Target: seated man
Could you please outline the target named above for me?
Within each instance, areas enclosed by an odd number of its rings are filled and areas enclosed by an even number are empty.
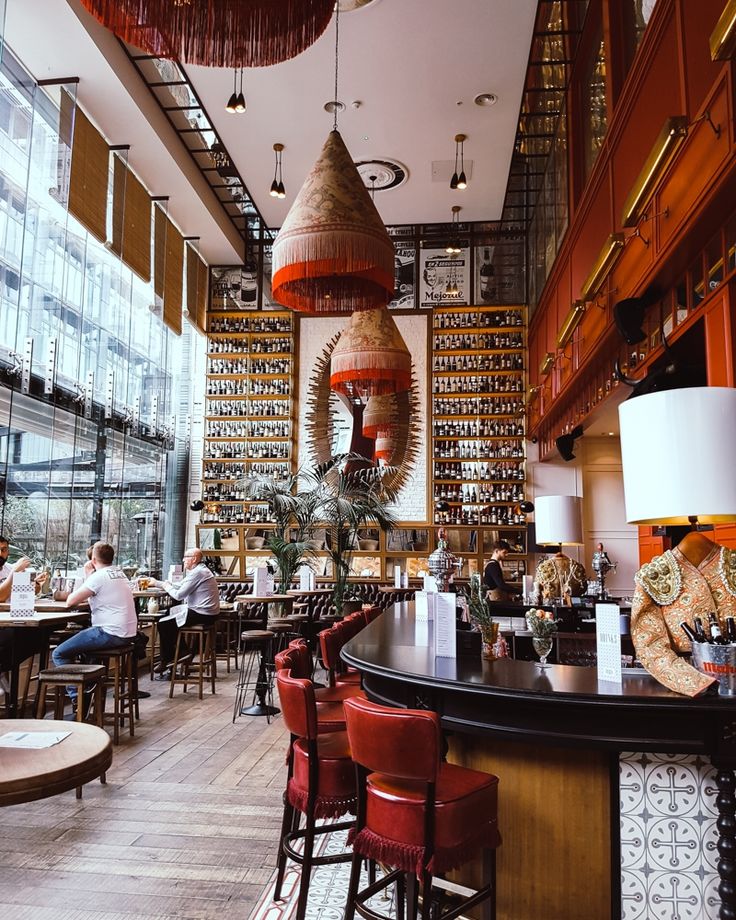
[[[172,616],[161,619],[158,623],[160,642],[160,650],[159,679],[169,679],[170,673],[166,670],[173,662],[178,631],[185,626],[206,625],[212,624],[212,618],[220,614],[219,588],[215,577],[203,562],[203,552],[199,549],[188,549],[183,556],[183,564],[185,575],[182,581],[175,585],[168,581],[151,580],[152,585],[163,588],[173,599],[186,604],[186,615]]]
[[[19,663],[40,651],[43,645],[43,637],[39,630],[20,627],[0,628],[0,685],[7,693],[7,683],[4,677],[4,673],[10,670],[14,662]],[[31,560],[27,557],[22,558],[13,566],[6,565],[8,543],[0,536],[0,602],[6,602],[10,600],[14,574],[25,571],[31,564]],[[40,579],[42,585],[45,579]]]
[[[127,644],[137,635],[137,619],[131,586],[121,569],[113,565],[114,549],[108,543],[98,542],[93,545],[91,558],[84,567],[86,579],[80,588],[70,593],[66,599],[66,607],[71,608],[85,601],[89,602],[92,615],[92,626],[82,630],[59,645],[51,654],[55,667],[75,663],[79,657],[93,659],[96,651],[118,648]]]

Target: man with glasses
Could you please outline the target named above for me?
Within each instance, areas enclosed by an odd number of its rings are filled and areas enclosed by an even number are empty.
[[[173,662],[178,631],[185,626],[208,625],[212,623],[212,618],[220,613],[219,591],[216,578],[203,562],[203,552],[198,549],[187,549],[183,557],[184,577],[178,584],[152,579],[150,584],[164,589],[173,599],[185,605],[185,609],[171,616],[159,620],[158,627],[160,642],[160,663],[158,669],[160,679],[164,680],[170,677],[170,666]]]

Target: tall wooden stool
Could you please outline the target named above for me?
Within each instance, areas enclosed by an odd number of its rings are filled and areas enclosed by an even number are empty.
[[[483,917],[495,920],[496,890],[495,853],[501,842],[497,824],[498,777],[489,774],[443,762],[439,715],[435,712],[384,707],[357,697],[343,701],[350,751],[357,770],[357,824],[347,840],[354,848],[344,920],[353,920],[355,913],[372,920],[384,918],[365,903],[382,889],[396,883],[399,900],[407,892],[408,920],[416,920],[418,909],[418,878],[422,885],[422,920],[429,920],[433,905],[433,881],[482,852],[484,874],[483,885],[449,910],[436,910],[435,920],[454,920],[477,905],[483,905]],[[359,891],[362,858],[374,859],[394,870]],[[397,914],[403,917],[403,904],[399,904]]]
[[[272,715],[276,715],[280,710],[273,705],[273,645],[276,634],[270,630],[246,630],[241,633],[241,667],[236,692],[233,714],[233,724],[238,715],[265,716],[268,724]],[[251,706],[246,705],[248,696],[253,693]]]
[[[53,691],[54,719],[63,720],[66,686],[76,687],[77,705],[76,722],[90,721],[99,726],[103,726],[104,705],[103,688],[106,672],[105,666],[101,664],[70,664],[56,668],[43,670],[38,674],[38,693],[36,703],[36,718],[41,719],[45,718],[48,690]],[[90,711],[94,719],[85,719],[84,693],[90,689],[92,690],[92,705]]]
[[[171,670],[169,697],[173,697],[175,684],[183,684],[184,693],[187,693],[187,685],[196,681],[198,688],[198,698],[203,700],[203,688],[205,679],[211,682],[211,693],[215,695],[216,667],[216,638],[217,622],[214,617],[211,625],[195,625],[182,628],[178,631],[174,660]],[[183,668],[183,674],[179,676],[180,664]],[[188,644],[191,652],[186,652]]]
[[[231,671],[230,663],[231,657],[234,657],[235,670],[238,670],[238,654],[239,640],[237,631],[238,627],[238,619],[235,610],[222,612],[217,619],[216,630],[216,658],[225,661],[227,674]]]
[[[113,727],[113,744],[119,744],[119,733],[127,718],[130,737],[134,737],[136,714],[138,706],[137,689],[137,676],[135,672],[136,652],[133,642],[118,648],[94,651],[94,655],[106,666],[106,686],[112,689],[113,697],[113,713],[107,713],[105,718],[110,719]]]

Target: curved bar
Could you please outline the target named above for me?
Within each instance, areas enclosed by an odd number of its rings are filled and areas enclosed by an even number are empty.
[[[721,918],[732,917],[733,867],[731,856],[734,836],[731,799],[736,761],[736,701],[710,694],[693,700],[667,690],[645,673],[625,674],[621,686],[598,682],[596,668],[551,665],[543,669],[537,663],[507,659],[490,662],[477,657],[435,658],[432,625],[415,621],[412,603],[397,603],[343,647],[342,659],[361,672],[365,691],[376,703],[437,711],[449,736],[449,760],[497,773],[500,778],[503,846],[500,854],[499,918],[518,920],[545,915],[546,920],[620,917],[631,879],[627,876],[623,818],[627,804],[628,769],[645,797],[649,773],[660,768],[667,776],[673,755],[697,755],[685,769],[698,776],[697,793],[718,809],[719,862]],[[521,863],[526,875],[538,873],[555,882],[542,893],[517,881]],[[603,893],[597,905],[591,902],[591,891]],[[718,770],[713,778],[704,754]],[[721,793],[716,803],[713,794],[716,783]],[[542,843],[533,836],[539,827]],[[645,832],[643,847],[650,846]]]

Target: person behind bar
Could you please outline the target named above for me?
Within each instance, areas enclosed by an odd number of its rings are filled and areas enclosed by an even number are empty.
[[[511,548],[508,542],[501,540],[493,543],[491,559],[486,566],[484,574],[484,582],[489,589],[488,599],[492,601],[511,601],[518,593],[518,587],[510,584],[505,581],[503,569],[501,563],[506,557]]]

